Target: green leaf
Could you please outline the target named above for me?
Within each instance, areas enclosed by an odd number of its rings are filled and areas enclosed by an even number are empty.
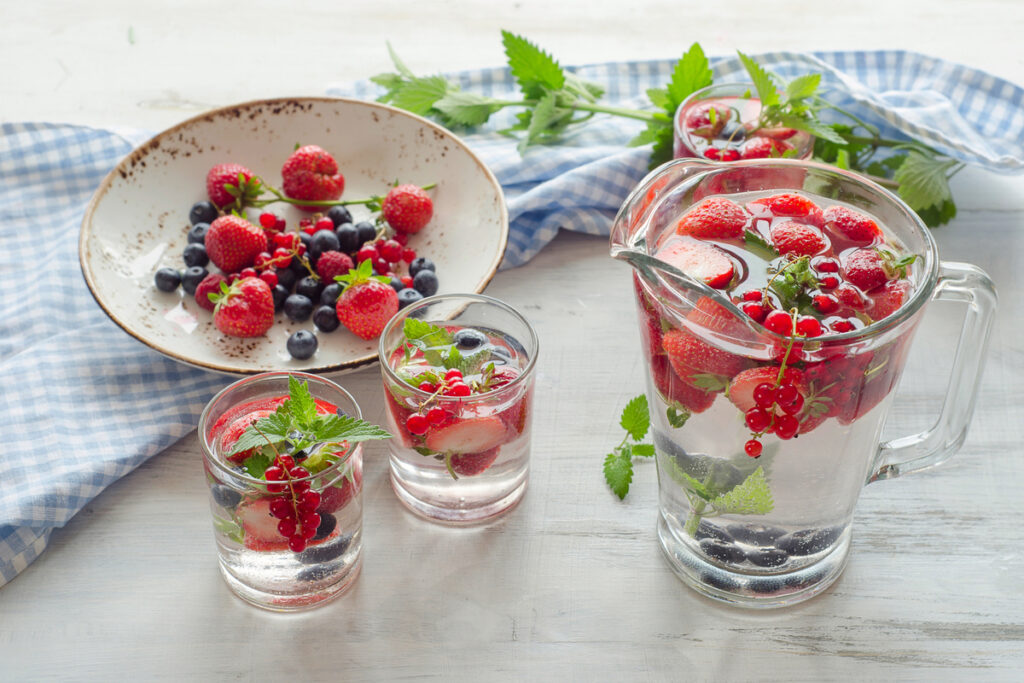
[[[555,97],[554,93],[547,93],[540,98],[535,107],[532,113],[526,135],[521,140],[519,146],[519,151],[523,152],[526,147],[539,139],[552,123],[555,119],[556,115],[555,104]]]
[[[679,428],[683,427],[691,416],[691,412],[686,408],[678,404],[671,404],[666,410],[666,416],[669,423],[673,428]]]
[[[937,227],[947,223],[957,216],[957,209],[955,203],[950,199],[939,204],[921,209],[917,209],[917,213],[927,226],[932,227]]]
[[[289,376],[289,397],[281,407],[290,412],[296,422],[300,425],[306,425],[311,423],[317,415],[317,405],[312,395],[309,391],[307,383],[299,380],[293,376]]]
[[[274,459],[273,453],[268,453],[258,450],[243,462],[243,467],[249,475],[255,478],[262,478],[266,469],[273,463]]]
[[[452,335],[446,330],[430,323],[414,318],[406,318],[403,324],[403,333],[407,340],[414,341],[419,341],[428,346],[440,346],[451,344],[453,340]]]
[[[653,457],[655,454],[655,449],[653,444],[640,443],[642,444],[633,444],[631,449],[633,457]]]
[[[706,499],[710,499],[711,493],[707,487],[701,482],[683,470],[679,465],[676,459],[671,457],[664,457],[663,462],[669,463],[669,475],[685,488],[693,492],[702,498]]]
[[[690,380],[692,384],[708,392],[714,392],[723,390],[727,387],[730,377],[724,375],[720,375],[709,373],[698,373],[691,375]]]
[[[916,150],[910,150],[906,159],[895,172],[894,179],[899,182],[898,195],[914,210],[923,209],[942,204],[952,198],[949,186],[947,173],[961,162],[951,159],[926,155]]]
[[[390,57],[394,65],[401,75],[410,79],[414,79],[415,77],[411,70],[404,64],[397,54],[390,42],[386,40],[386,46]]]
[[[820,84],[821,76],[818,72],[813,74],[806,74],[795,78],[787,84],[785,91],[786,99],[791,100],[802,99],[813,96],[817,91]]]
[[[744,230],[744,243],[751,252],[767,261],[773,260],[779,256],[779,253],[775,247],[756,231],[748,228]]]
[[[442,113],[450,121],[456,124],[466,126],[474,126],[482,124],[487,121],[492,114],[504,106],[502,102],[496,99],[474,93],[456,91],[449,93],[433,104],[434,108]]]
[[[338,415],[322,415],[316,420],[312,436],[317,441],[323,441],[335,443],[346,442],[350,444],[372,440],[378,440],[391,438],[391,434],[382,428],[372,423],[346,415]]]
[[[807,132],[815,136],[829,141],[841,147],[846,147],[846,140],[829,125],[810,116],[798,115],[783,112],[772,118],[778,125]]]
[[[604,93],[604,88],[598,84],[582,80],[577,76],[570,72],[564,72],[565,83],[564,88],[567,92],[571,93],[576,96],[590,102],[597,101]]]
[[[400,88],[405,81],[400,75],[393,73],[382,73],[369,78],[370,81],[385,88],[388,92],[378,97],[377,101],[384,102],[390,102],[393,92]]]
[[[672,159],[674,154],[673,145],[673,133],[672,129],[669,125],[657,133],[657,139],[653,145],[650,159],[648,167],[651,170]]]
[[[637,396],[628,402],[623,411],[620,420],[620,424],[625,431],[636,441],[642,440],[646,435],[650,425],[650,420],[648,404],[646,395],[642,394]]]
[[[673,116],[677,107],[692,93],[711,84],[713,75],[706,57],[699,43],[695,42],[676,64],[670,81],[666,90],[668,97],[661,107]]]
[[[762,468],[758,467],[755,471],[748,476],[743,482],[726,493],[710,501],[711,505],[719,512],[723,514],[766,514],[774,510],[774,502]]]
[[[649,88],[646,92],[648,98],[655,107],[659,109],[668,109],[670,105],[670,99],[667,89],[663,88]]]
[[[740,60],[748,73],[754,85],[762,104],[762,108],[779,104],[779,100],[778,87],[773,77],[762,67],[754,60],[741,52],[737,51]]]
[[[559,90],[565,85],[565,75],[558,63],[548,54],[522,37],[503,30],[502,39],[511,73],[528,99],[539,99],[546,90]]]
[[[239,544],[243,543],[244,535],[242,527],[235,521],[215,516],[213,522],[217,531]]]
[[[628,493],[633,476],[632,453],[631,449],[621,447],[606,456],[603,468],[605,478],[608,485],[615,494],[622,500]]]
[[[429,114],[437,101],[456,89],[453,85],[440,76],[430,76],[410,80],[394,91],[390,101],[395,106],[423,116]]]
[[[285,441],[292,425],[292,419],[286,407],[283,405],[278,407],[274,413],[258,420],[254,424],[249,426],[232,446],[228,452],[229,456],[251,449],[279,443]]]

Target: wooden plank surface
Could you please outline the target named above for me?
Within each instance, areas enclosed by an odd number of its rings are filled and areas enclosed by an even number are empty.
[[[857,509],[851,564],[833,589],[785,612],[751,613],[715,604],[684,587],[663,562],[654,534],[657,493],[653,463],[638,465],[632,492],[622,503],[604,486],[600,461],[618,439],[617,414],[643,388],[627,267],[608,258],[606,240],[564,233],[527,266],[498,274],[486,292],[523,310],[541,337],[530,488],[519,509],[493,525],[471,529],[441,529],[405,513],[388,486],[385,448],[370,444],[365,467],[365,557],[362,575],[350,594],[316,612],[278,616],[249,607],[230,595],[218,575],[196,438],[190,435],[104,492],[54,536],[46,554],[0,592],[0,680],[711,680],[1018,680],[1024,665],[1024,532],[1018,519],[1024,487],[1024,353],[1019,261],[1024,244],[1024,181],[967,169],[954,182],[961,213],[953,224],[935,231],[943,258],[974,263],[988,270],[1000,289],[1001,305],[974,425],[961,452],[949,464],[918,476],[868,486]],[[714,53],[776,49],[907,48],[958,60],[1024,84],[1023,11],[1016,2],[892,2],[884,19],[871,2],[821,8],[805,2],[755,3],[540,3],[442,2],[432,9],[388,0],[374,3],[247,3],[251,18],[222,8],[209,15],[203,2],[4,3],[0,35],[0,116],[5,120],[59,120],[160,129],[207,107],[264,96],[320,93],[332,82],[364,77],[387,68],[386,38],[420,71],[499,65],[501,27],[527,34],[566,63],[677,56],[695,39]],[[926,428],[938,410],[960,310],[936,305],[925,320],[886,431],[893,436]],[[373,367],[340,377],[374,421],[384,420],[379,372]],[[239,75],[243,53],[258,70]]]

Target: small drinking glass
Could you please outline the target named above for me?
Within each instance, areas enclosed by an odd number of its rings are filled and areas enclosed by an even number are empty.
[[[386,326],[380,338],[379,350],[390,431],[394,436],[390,444],[390,475],[392,486],[400,501],[413,512],[433,521],[454,524],[480,522],[501,515],[520,501],[527,487],[531,437],[532,399],[539,340],[532,326],[519,312],[495,298],[469,294],[453,294],[428,297],[399,311]]]
[[[290,377],[306,385],[320,415],[336,414],[361,420],[361,412],[353,396],[336,384],[318,376],[295,372],[271,372],[240,379],[217,394],[201,413],[198,430],[210,496],[212,518],[221,572],[230,590],[247,602],[270,610],[293,611],[313,607],[340,596],[357,578],[361,563],[362,498],[362,447],[358,442],[337,454],[337,461],[312,474],[289,479],[287,486],[252,476],[242,466],[244,455],[230,455],[231,447],[250,423],[270,415],[289,398]],[[275,514],[275,506],[300,500],[306,490],[316,493],[306,499],[314,503],[309,511],[298,507],[299,515],[316,514],[304,519],[315,524],[316,533],[296,545],[281,532],[282,514]],[[292,490],[299,492],[294,499],[289,495]]]

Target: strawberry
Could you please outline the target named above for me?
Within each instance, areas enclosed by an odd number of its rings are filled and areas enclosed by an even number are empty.
[[[696,104],[688,109],[685,115],[685,127],[690,130],[692,134],[702,137],[714,137],[719,133],[731,117],[732,113],[729,108],[707,102]],[[715,110],[714,122],[712,122],[711,109]]]
[[[692,277],[703,281],[712,288],[724,288],[733,278],[735,272],[733,264],[726,252],[716,246],[687,236],[672,238],[659,248],[656,257],[676,267]]]
[[[321,513],[326,512],[332,513],[342,508],[362,489],[362,466],[361,459],[357,459],[353,468],[351,479],[345,477],[331,486],[326,486],[321,492],[321,503],[316,511]]]
[[[666,402],[681,405],[692,413],[701,413],[708,409],[714,401],[717,393],[704,391],[679,378],[672,368],[667,356],[663,355],[653,356],[651,363],[651,371],[655,386]]]
[[[416,185],[406,184],[393,187],[385,197],[381,205],[381,215],[396,232],[408,234],[417,233],[427,225],[433,215],[433,204],[431,199],[423,189]]]
[[[480,415],[460,418],[436,428],[427,433],[425,440],[426,447],[433,451],[441,453],[478,453],[489,450],[501,445],[507,438],[506,424],[496,415]]]
[[[499,445],[482,452],[456,454],[451,457],[451,462],[452,470],[457,474],[461,476],[472,476],[480,474],[491,466],[498,457],[500,450],[500,446]]]
[[[731,200],[723,197],[708,197],[694,205],[681,216],[675,228],[676,233],[703,239],[728,239],[741,237],[750,217],[745,209]]]
[[[856,249],[843,257],[843,275],[845,279],[865,292],[868,292],[890,280],[889,268],[882,255],[878,250],[871,248]]]
[[[214,295],[220,292],[220,284],[223,283],[227,284],[227,278],[220,274],[214,273],[210,273],[197,285],[194,296],[197,304],[202,308],[212,312],[215,308],[215,303],[211,300],[210,295]]]
[[[701,297],[687,315],[687,320],[699,326],[715,332],[725,333],[726,335],[742,337],[746,328],[746,324],[734,315],[723,306],[710,297]]]
[[[833,291],[834,294],[841,304],[855,310],[864,310],[868,304],[866,297],[858,288],[848,283],[843,283]]]
[[[229,452],[248,427],[257,421],[272,414],[275,408],[253,410],[237,418],[221,433],[220,440],[221,447],[225,453]],[[230,461],[240,464],[253,454],[253,449],[248,449],[227,457]]]
[[[785,141],[773,138],[761,136],[755,136],[746,140],[741,149],[741,158],[746,159],[780,157],[789,150],[794,149],[792,145]]]
[[[396,291],[388,284],[389,278],[382,276],[372,276],[373,266],[371,260],[365,260],[347,274],[339,277],[338,281],[343,284],[344,288],[336,303],[336,311],[339,321],[357,336],[367,340],[378,337],[389,320],[398,310],[399,301]]]
[[[308,145],[296,149],[285,162],[281,171],[284,192],[288,197],[299,200],[322,201],[330,201],[339,199],[343,193],[345,181],[343,175],[338,172],[338,165],[335,159],[321,147],[314,145]],[[299,205],[298,208],[308,211],[319,211],[320,207]]]
[[[866,311],[873,320],[878,321],[890,315],[900,308],[912,289],[910,282],[906,280],[895,280],[887,282],[873,292],[871,296],[872,300]]]
[[[819,229],[811,225],[789,221],[775,225],[771,230],[771,239],[778,252],[783,255],[790,254],[810,256],[823,252],[829,247],[827,242]]]
[[[236,163],[223,163],[216,165],[209,170],[206,179],[206,188],[210,201],[218,207],[222,207],[236,202],[236,197],[243,203],[248,199],[254,199],[260,194],[261,184],[259,180],[252,171]]]
[[[265,232],[259,227],[236,215],[226,215],[218,218],[212,223],[205,239],[206,250],[212,262],[225,273],[233,273],[252,266],[256,258],[261,252],[268,251],[268,239]]]
[[[826,209],[823,216],[827,228],[833,232],[858,245],[865,246],[872,244],[882,239],[882,232],[876,222],[864,214],[840,205],[834,205]]]
[[[758,199],[747,204],[747,209],[757,217],[781,217],[798,218],[803,222],[822,227],[825,221],[821,210],[811,199],[795,193],[784,193]]]
[[[223,283],[219,294],[214,296],[216,305],[213,318],[215,326],[225,335],[247,338],[262,336],[274,323],[274,304],[271,289],[263,279],[251,277],[237,281],[229,287]]]
[[[331,250],[322,253],[319,258],[316,265],[316,270],[322,282],[326,285],[331,284],[335,281],[334,278],[348,273],[354,266],[352,259],[346,253]]]
[[[281,535],[278,529],[279,520],[270,513],[270,498],[259,498],[242,505],[238,509],[238,514],[244,533],[244,544],[247,549],[258,551],[280,551],[288,549],[288,539]]]
[[[746,359],[719,349],[683,330],[672,329],[665,332],[662,338],[662,346],[667,354],[673,370],[679,378],[698,386],[701,379],[696,375],[720,375],[729,378],[746,368],[748,364]]]
[[[753,396],[755,387],[764,383],[775,385],[779,372],[779,366],[761,366],[742,371],[731,379],[726,393],[730,401],[744,413],[757,405]],[[795,368],[787,368],[783,375],[783,382],[792,383],[806,398],[806,382],[802,372]]]

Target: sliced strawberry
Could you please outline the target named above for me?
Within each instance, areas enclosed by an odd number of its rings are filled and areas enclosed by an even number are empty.
[[[741,237],[750,217],[745,209],[731,200],[723,197],[710,197],[702,200],[688,209],[679,220],[676,227],[676,233],[702,239],[728,239]]]
[[[508,438],[513,439],[524,432],[529,420],[532,401],[532,390],[523,393],[525,394],[511,406],[498,414],[507,427],[509,433]]]
[[[755,136],[746,140],[743,145],[741,151],[741,158],[746,159],[780,157],[787,151],[795,148],[789,143],[778,139],[761,136]]]
[[[221,437],[221,447],[224,453],[228,453],[249,426],[261,419],[272,414],[275,409],[258,409],[250,412],[238,418],[227,427]],[[248,449],[227,457],[229,461],[240,464],[252,455],[252,449]]]
[[[362,464],[361,459],[357,459],[353,468],[351,481],[348,477],[342,479],[334,485],[325,487],[321,492],[321,502],[317,512],[328,512],[332,513],[344,507],[362,488]]]
[[[499,445],[482,452],[456,454],[451,457],[451,465],[454,472],[461,476],[474,476],[480,474],[491,466],[497,458],[500,452],[500,446]]]
[[[873,320],[878,321],[890,315],[898,310],[909,295],[912,289],[910,282],[906,280],[893,280],[886,283],[871,293],[871,301],[866,312]]]
[[[279,520],[270,513],[270,498],[259,498],[243,505],[238,508],[238,514],[241,521],[244,533],[244,544],[247,549],[259,551],[278,551],[288,549],[288,539],[281,535],[278,531]]]
[[[473,453],[486,451],[502,444],[507,438],[507,431],[504,421],[494,415],[484,415],[476,417],[461,418],[426,433],[425,444],[430,450],[441,453]]]
[[[819,229],[811,225],[789,221],[777,224],[771,228],[771,239],[778,252],[783,255],[789,254],[811,256],[827,251],[828,243]]]
[[[883,239],[881,230],[875,221],[866,215],[843,206],[833,205],[824,211],[825,228],[855,244],[862,246],[867,246]]]
[[[824,223],[823,212],[814,202],[805,196],[794,193],[784,193],[758,199],[747,204],[747,208],[754,216],[759,218],[786,217],[799,219],[803,222],[822,227]]]
[[[734,376],[750,365],[746,358],[724,351],[711,345],[686,331],[676,329],[672,329],[664,333],[661,344],[667,354],[672,368],[680,378],[704,389],[698,375],[718,375],[727,378]]]
[[[714,401],[718,393],[705,391],[688,383],[677,376],[665,355],[658,355],[651,360],[651,371],[655,386],[666,402],[679,404],[693,413],[701,413],[708,409]]]
[[[709,286],[715,288],[724,288],[733,278],[735,272],[733,262],[725,252],[716,246],[698,240],[688,236],[671,238],[658,250],[656,257],[676,267],[688,275],[704,282]]]

